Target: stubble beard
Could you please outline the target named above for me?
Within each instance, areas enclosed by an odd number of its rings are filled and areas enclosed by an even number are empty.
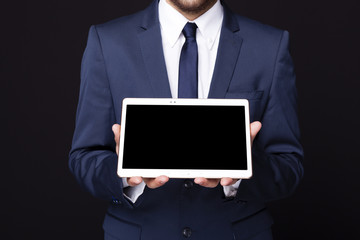
[[[211,6],[218,0],[167,0],[174,4],[177,8],[186,13],[193,14],[195,14],[202,13],[211,8]]]

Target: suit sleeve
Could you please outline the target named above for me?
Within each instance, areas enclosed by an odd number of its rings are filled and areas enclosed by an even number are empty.
[[[236,198],[243,200],[255,200],[268,201],[285,197],[293,192],[298,185],[303,175],[303,168],[302,164],[303,154],[303,150],[300,141],[300,134],[297,113],[297,93],[295,83],[295,77],[293,64],[288,49],[288,45],[289,39],[288,32],[284,31],[280,42],[275,64],[272,81],[266,107],[261,120],[262,124],[262,128],[254,140],[252,152],[253,156],[253,178],[241,181]]]
[[[81,71],[81,79],[80,92],[76,118],[75,130],[73,138],[72,147],[69,156],[69,166],[71,171],[83,189],[89,192],[96,197],[110,201],[120,201],[129,204],[123,197],[123,190],[122,179],[118,177],[116,172],[117,166],[117,155],[115,151],[115,146],[114,137],[112,131],[112,125],[116,122],[111,93],[104,59],[102,53],[100,40],[95,25],[90,28],[86,49],[83,56]]]

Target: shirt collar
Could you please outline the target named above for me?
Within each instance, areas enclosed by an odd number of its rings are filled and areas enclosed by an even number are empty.
[[[178,40],[184,27],[188,21],[185,17],[170,5],[164,0],[160,0],[159,5],[159,19],[162,31],[162,36],[167,43],[172,47],[173,47]],[[215,41],[217,34],[219,34],[221,27],[224,13],[223,12],[223,7],[218,0],[215,5],[205,13],[193,21],[197,24],[200,33],[206,40],[208,48],[211,49]]]

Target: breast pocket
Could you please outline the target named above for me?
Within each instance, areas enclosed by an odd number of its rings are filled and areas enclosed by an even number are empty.
[[[262,115],[263,103],[262,98],[263,100],[264,91],[256,90],[251,90],[249,91],[241,91],[227,92],[225,96],[225,98],[230,99],[246,99],[249,101],[250,115],[250,120],[251,122],[260,120],[260,119]]]

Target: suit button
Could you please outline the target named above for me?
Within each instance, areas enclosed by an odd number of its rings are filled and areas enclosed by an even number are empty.
[[[194,184],[192,180],[188,179],[186,180],[185,180],[184,184],[185,188],[189,189],[193,187]]]
[[[189,228],[187,227],[183,229],[183,233],[182,231],[184,237],[189,238],[190,238],[192,234],[192,230]]]
[[[112,202],[113,204],[118,205],[122,203],[117,199],[113,199]]]

